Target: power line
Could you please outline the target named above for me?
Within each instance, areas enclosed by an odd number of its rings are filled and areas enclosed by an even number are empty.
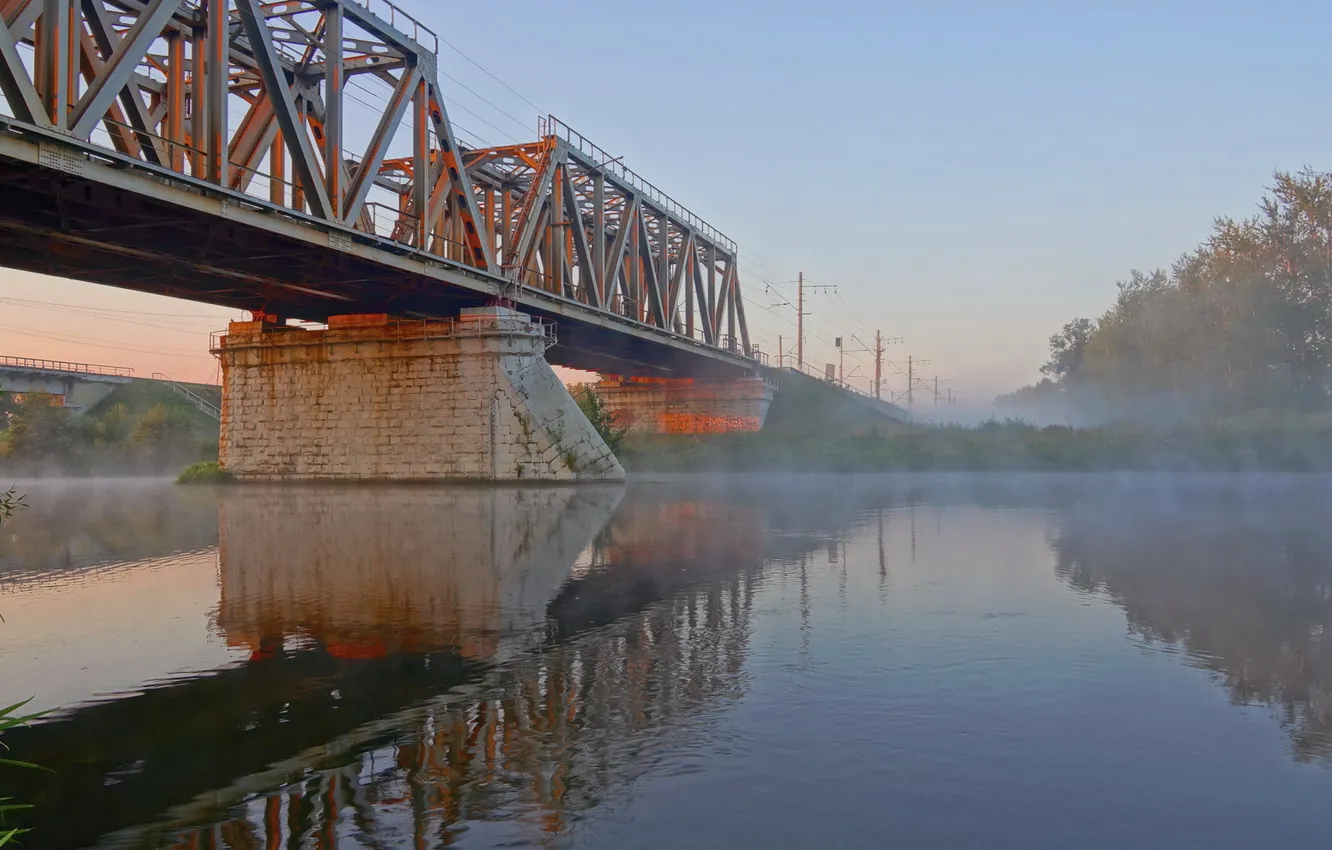
[[[453,76],[441,70],[437,69],[438,73],[481,100],[525,130],[530,130],[531,128],[520,120],[500,107]]]
[[[461,56],[484,73],[534,109],[540,114],[545,114],[541,108],[505,82],[467,54],[447,40],[440,36],[439,41]]]
[[[129,310],[86,306],[19,298],[7,296],[0,296],[0,302],[10,303],[28,306],[45,306],[63,308],[81,311],[95,311],[101,313],[109,313],[142,316],[185,318],[216,321],[222,320],[222,317],[200,314],[184,314]]]
[[[195,336],[204,336],[210,333],[213,329],[171,327],[166,325],[140,321],[119,316],[105,315],[94,312],[88,312],[35,305],[16,305],[23,309],[45,310],[68,315],[75,315],[98,319],[102,321],[133,325]],[[0,298],[0,303],[5,303],[6,299]],[[225,320],[215,320],[214,325],[218,322]]]
[[[0,325],[0,329],[19,335],[55,341],[85,345],[96,348],[125,351],[137,353],[177,357],[202,357],[203,352],[194,351],[149,349],[115,345],[95,342],[82,338],[40,333],[5,325]]]

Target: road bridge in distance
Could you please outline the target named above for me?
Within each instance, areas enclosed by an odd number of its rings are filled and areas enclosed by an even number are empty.
[[[113,392],[119,386],[133,381],[133,370],[122,367],[8,356],[0,356],[0,392],[18,395],[37,394],[46,396],[77,414],[90,409]]]

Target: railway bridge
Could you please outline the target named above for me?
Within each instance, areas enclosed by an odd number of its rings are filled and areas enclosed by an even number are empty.
[[[623,472],[548,364],[659,381],[708,382],[704,412],[719,421],[761,421],[774,385],[761,377],[764,355],[750,342],[735,242],[569,127],[549,116],[528,143],[471,150],[458,143],[447,114],[433,31],[386,0],[0,0],[0,265],[252,311],[254,321],[234,324],[215,346],[224,367],[223,462],[244,478],[615,478]],[[325,323],[323,330],[300,329],[290,319]]]

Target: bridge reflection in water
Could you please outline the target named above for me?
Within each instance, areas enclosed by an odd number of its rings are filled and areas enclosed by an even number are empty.
[[[782,538],[773,550],[761,506],[684,498],[673,490],[592,489],[246,488],[224,493],[217,507],[219,599],[214,627],[226,644],[243,649],[248,660],[203,675],[76,708],[59,719],[8,735],[7,742],[36,762],[61,765],[59,772],[21,789],[34,808],[36,833],[52,846],[280,847],[292,839],[330,848],[349,827],[367,847],[449,844],[455,829],[511,831],[515,837],[563,830],[574,812],[615,791],[637,768],[630,754],[644,733],[666,734],[680,721],[738,693],[758,568],[767,558],[816,545],[809,537]]]
[[[1125,611],[1132,640],[1210,673],[1236,704],[1270,707],[1296,759],[1332,763],[1332,531],[1322,514],[1332,486],[1314,479],[1178,482],[1147,479],[901,478],[774,485],[759,478],[634,485],[628,489],[242,488],[209,502],[203,495],[165,492],[170,508],[146,498],[131,548],[115,530],[119,507],[59,503],[82,519],[43,537],[29,526],[45,498],[0,541],[0,580],[20,587],[41,569],[56,577],[120,557],[152,560],[217,544],[218,588],[207,587],[214,639],[233,648],[236,663],[76,706],[55,720],[5,735],[15,753],[59,769],[37,779],[0,772],[0,792],[34,803],[36,846],[255,848],[533,844],[615,815],[639,776],[695,769],[700,753],[725,751],[728,708],[742,695],[763,702],[749,678],[781,673],[773,647],[806,652],[807,574],[823,617],[845,605],[849,558],[871,571],[851,574],[850,605],[878,579],[880,603],[897,601],[904,657],[931,658],[930,630],[966,628],[966,619],[910,621],[935,586],[988,580],[998,563],[1048,553],[1034,571],[1047,585],[1109,600]],[[769,606],[800,605],[801,634],[762,644],[752,634],[774,623]],[[1020,665],[996,668],[980,681],[1032,681]],[[1070,633],[1053,626],[1027,635],[1055,641]]]

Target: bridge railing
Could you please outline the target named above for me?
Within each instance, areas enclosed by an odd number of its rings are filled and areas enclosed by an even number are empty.
[[[737,248],[736,243],[683,206],[657,187],[624,165],[621,157],[613,157],[594,143],[553,115],[548,115],[543,119],[539,119],[539,134],[543,136],[556,136],[584,155],[596,162],[598,166],[610,172],[661,207],[678,220],[686,223],[734,253]]]
[[[112,366],[63,361],[7,356],[0,356],[0,367],[34,369],[69,373],[118,377],[132,377],[134,370],[128,367]]]
[[[395,319],[383,326],[385,339],[410,340],[459,338],[479,335],[501,329],[505,318],[489,319],[477,317],[457,317],[453,318],[435,318],[415,320]],[[527,316],[531,326],[542,336],[544,347],[548,349],[558,343],[558,326],[556,321]],[[229,335],[229,331],[215,331],[210,333],[209,350],[216,356],[226,347]],[[309,328],[282,325],[274,326],[274,330],[311,330],[318,331],[328,329],[326,325]]]

